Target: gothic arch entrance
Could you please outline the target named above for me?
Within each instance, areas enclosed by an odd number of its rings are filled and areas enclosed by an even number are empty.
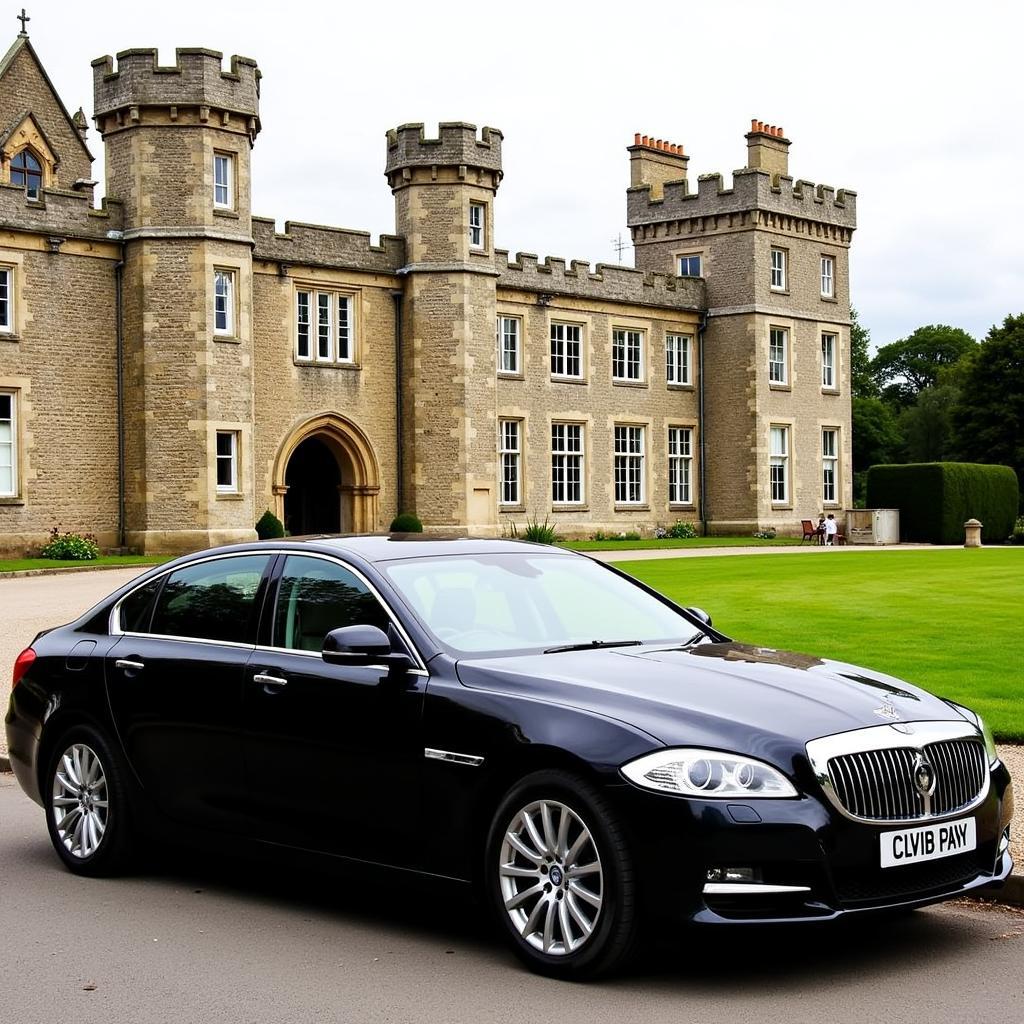
[[[309,419],[294,429],[283,443],[275,463],[273,487],[277,514],[290,534],[297,536],[313,533],[359,533],[372,532],[379,528],[377,510],[379,487],[379,468],[369,440],[356,425],[338,414],[324,413]]]

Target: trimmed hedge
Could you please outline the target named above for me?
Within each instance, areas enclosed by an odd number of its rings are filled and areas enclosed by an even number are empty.
[[[1015,473],[1010,467],[967,463],[940,462],[898,465],[876,465],[868,469],[866,507],[871,508],[899,508],[901,540],[937,544],[958,544],[964,541],[964,522],[973,517],[983,523],[982,540],[987,543],[1004,543],[1013,529],[1018,506],[1019,488]]]
[[[260,540],[283,538],[285,534],[284,526],[281,522],[270,510],[266,510],[254,526],[258,537]]]
[[[390,532],[395,533],[418,533],[423,532],[423,525],[419,518],[414,514],[406,512],[398,514],[392,522],[390,528]]]

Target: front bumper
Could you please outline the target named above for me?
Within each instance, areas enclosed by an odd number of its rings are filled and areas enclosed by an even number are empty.
[[[977,849],[966,853],[894,868],[880,867],[880,834],[900,825],[859,823],[843,817],[825,801],[805,794],[794,800],[706,801],[648,793],[632,786],[615,788],[615,797],[629,825],[638,854],[637,875],[648,912],[661,920],[724,924],[824,921],[871,912],[922,906],[1002,884],[1013,869],[1008,840],[1013,801],[1008,772],[1001,764],[992,769],[990,790],[984,802],[969,813],[976,821]],[[754,872],[747,882],[728,883],[737,868]]]

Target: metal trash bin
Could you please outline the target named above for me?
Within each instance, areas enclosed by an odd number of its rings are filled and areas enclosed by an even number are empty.
[[[899,509],[847,509],[846,514],[846,535],[848,544],[883,545],[898,544],[900,540],[899,525]]]

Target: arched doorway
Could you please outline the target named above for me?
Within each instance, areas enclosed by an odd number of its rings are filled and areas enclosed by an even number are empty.
[[[357,533],[372,532],[379,529],[377,506],[380,487],[378,462],[369,441],[358,426],[337,413],[322,413],[305,421],[294,428],[282,444],[274,465],[273,486],[277,514],[290,534],[297,536],[312,533]]]

